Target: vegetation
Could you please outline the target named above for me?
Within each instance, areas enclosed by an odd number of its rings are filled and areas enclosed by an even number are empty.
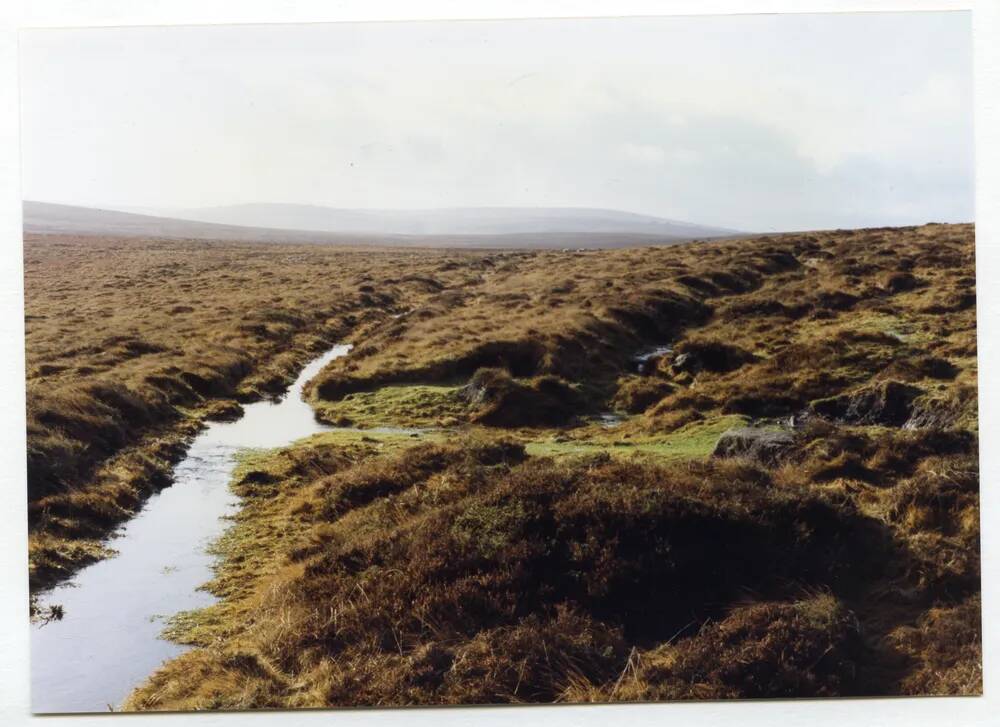
[[[321,421],[337,426],[383,427],[390,425],[400,427],[424,427],[453,425],[466,414],[466,406],[459,395],[459,387],[437,384],[413,384],[409,385],[388,385],[375,390],[349,394],[339,401],[320,403],[316,408],[317,416]]]
[[[912,527],[911,496],[889,495],[878,505],[853,503],[841,487],[812,485],[808,465],[772,471],[743,460],[709,458],[676,465],[624,460],[607,454],[557,460],[528,456],[519,444],[502,438],[478,437],[451,444],[397,445],[369,455],[321,440],[255,460],[254,469],[279,485],[242,491],[249,505],[227,539],[229,549],[213,588],[225,600],[179,624],[174,636],[202,647],[173,660],[131,696],[129,709],[180,709],[607,700],[978,692],[978,565],[969,552],[976,528],[969,520],[949,545],[922,542],[937,533],[934,521],[963,522],[970,500],[921,500],[923,527]],[[896,488],[909,490],[941,464],[933,457]],[[289,475],[288,458],[314,476]],[[282,541],[258,536],[262,528],[282,533]],[[938,631],[925,622],[933,617],[949,623]],[[887,451],[901,450],[899,439],[883,444]],[[947,475],[960,492],[962,473]],[[955,604],[939,616],[943,597]]]
[[[283,280],[273,293],[305,320],[278,346],[237,335],[258,286],[213,287],[210,305],[230,308],[198,336],[252,362],[230,388],[210,389],[138,422],[114,453],[59,484],[53,497],[78,498],[103,486],[93,473],[164,436],[182,437],[208,412],[263,393],[255,382],[288,351],[304,358],[309,336],[353,341],[352,355],[333,361],[306,389],[321,419],[342,427],[277,451],[248,453],[232,483],[245,506],[220,544],[215,606],[174,619],[169,635],[197,647],[168,663],[132,694],[130,710],[919,694],[981,693],[978,431],[973,227],[962,224],[914,228],[821,232],[675,246],[580,252],[364,251],[226,245],[204,249],[189,263],[255,280],[267,268]],[[172,319],[146,329],[132,306],[129,326],[164,349],[147,360],[185,371],[184,340]],[[124,362],[110,380],[124,388],[120,400],[87,388],[86,401],[155,402]],[[58,383],[83,388],[102,378],[78,372],[38,378],[36,398]],[[67,530],[35,525],[32,537],[87,543]],[[58,420],[39,433],[88,436]],[[182,259],[180,243],[157,243],[166,257]],[[43,301],[74,277],[67,272],[38,297]],[[52,364],[52,353],[28,355],[33,366]]]
[[[107,552],[101,542],[111,529],[136,511],[146,496],[169,483],[169,471],[206,418],[226,419],[238,415],[240,403],[283,392],[303,363],[345,336],[426,297],[422,281],[395,277],[397,269],[434,269],[454,256],[426,251],[349,250],[340,248],[26,235],[24,244],[26,327],[28,476],[31,587],[44,587]]]

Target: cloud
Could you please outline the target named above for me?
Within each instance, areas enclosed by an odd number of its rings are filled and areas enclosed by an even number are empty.
[[[289,201],[349,207],[521,205],[610,207],[744,229],[785,229],[967,220],[972,218],[971,34],[967,15],[956,13],[867,14],[705,17],[620,20],[104,29],[25,32],[23,44],[24,190],[32,198],[88,204],[187,207],[255,201]]]
[[[655,145],[626,142],[625,144],[621,145],[621,151],[624,157],[631,161],[646,165],[659,166],[666,160],[667,154],[663,148]]]

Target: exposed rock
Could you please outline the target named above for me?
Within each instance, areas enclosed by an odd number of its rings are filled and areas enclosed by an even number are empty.
[[[929,394],[916,398],[912,403],[910,416],[902,426],[906,429],[923,429],[927,428],[946,429],[957,426],[962,419],[975,421],[977,414],[977,392],[974,386],[959,386],[950,390],[945,394]]]
[[[714,448],[712,457],[745,457],[764,463],[772,464],[795,445],[795,435],[790,431],[751,427],[743,427],[728,430],[721,435]]]
[[[632,358],[636,365],[636,371],[640,374],[649,374],[657,370],[661,361],[665,359],[666,355],[671,353],[673,349],[670,345],[652,347],[641,352]]]
[[[914,399],[924,394],[923,390],[918,387],[896,381],[882,381],[843,395],[815,401],[810,405],[811,411],[824,417],[855,424],[902,426],[911,418]]]

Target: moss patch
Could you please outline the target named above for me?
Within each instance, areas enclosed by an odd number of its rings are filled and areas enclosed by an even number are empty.
[[[457,396],[458,386],[419,384],[385,386],[370,392],[360,392],[349,394],[337,402],[318,402],[317,415],[323,421],[341,426],[374,427],[389,424],[404,427],[448,426],[468,415],[467,405]]]
[[[690,423],[666,435],[641,435],[624,438],[616,436],[613,429],[609,434],[586,439],[555,439],[531,441],[526,444],[526,451],[532,456],[551,456],[555,457],[606,452],[614,456],[633,456],[672,460],[696,459],[709,456],[722,433],[731,428],[744,425],[748,419],[738,415],[726,415]]]

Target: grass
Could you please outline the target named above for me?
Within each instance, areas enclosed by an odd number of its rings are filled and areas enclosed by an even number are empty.
[[[889,442],[872,441],[865,465],[900,483],[883,491],[884,510],[858,507],[839,488],[814,486],[811,471],[834,456],[827,431],[810,430],[798,459],[776,471],[747,462],[703,458],[684,461],[532,456],[510,438],[483,431],[470,438],[354,453],[321,438],[252,463],[276,475],[276,486],[242,492],[246,502],[213,587],[225,600],[183,624],[187,640],[208,646],[172,660],[129,697],[129,710],[563,701],[604,701],[891,694],[930,690],[975,693],[980,682],[968,650],[978,644],[978,611],[965,603],[978,589],[978,565],[970,560],[956,567],[955,549],[916,547],[903,539],[965,522],[965,543],[975,542],[977,520],[963,516],[973,480],[967,470],[951,500],[925,497],[941,465],[927,434],[895,434]],[[916,502],[930,509],[917,524],[907,510]],[[947,592],[960,606],[936,606]],[[970,439],[950,445],[967,454]],[[948,628],[933,632],[930,619]],[[911,658],[898,658],[903,644]]]
[[[28,476],[31,587],[36,590],[62,579],[100,554],[94,544],[135,512],[148,495],[169,482],[169,472],[204,419],[232,416],[238,404],[282,392],[305,362],[334,343],[429,297],[421,285],[394,277],[399,265],[429,273],[456,256],[445,252],[357,250],[321,247],[27,235],[24,240],[26,329]],[[365,281],[382,280],[380,292],[370,292]],[[446,272],[438,276],[449,283],[463,278]]]
[[[789,234],[673,247],[577,252],[366,251],[125,241],[29,240],[26,251],[29,304],[29,450],[42,466],[31,467],[33,563],[57,562],[60,546],[95,558],[105,524],[128,516],[164,476],[204,417],[231,415],[234,402],[268,394],[319,346],[345,338],[356,345],[351,355],[332,362],[306,388],[307,397],[324,420],[351,425],[272,452],[247,453],[232,485],[244,506],[217,548],[221,560],[210,588],[221,602],[172,621],[170,636],[199,647],[168,663],[131,696],[130,709],[228,708],[975,693],[981,692],[978,436],[974,232],[969,224]],[[787,430],[765,455],[711,456],[719,436],[732,427]],[[637,372],[635,354],[669,344],[673,350]],[[385,424],[433,428],[413,435],[377,429]],[[628,414],[611,429],[595,419],[610,410]],[[77,329],[79,342],[68,354],[61,343]]]
[[[817,321],[810,325],[804,325],[799,328],[799,339],[804,340],[815,339],[828,331],[846,328],[855,333],[886,334],[902,343],[920,345],[924,345],[934,340],[931,336],[917,328],[913,321],[903,316],[878,312],[866,312],[851,317],[846,321],[838,321],[838,324],[831,325],[829,321]]]
[[[746,418],[736,415],[728,415],[691,423],[683,426],[664,436],[639,436],[623,440],[609,431],[595,437],[564,440],[541,440],[531,441],[526,444],[526,450],[530,455],[555,457],[603,452],[616,456],[636,456],[667,460],[679,460],[703,458],[710,455],[723,431],[746,424]]]
[[[457,395],[458,386],[418,384],[379,387],[374,391],[349,394],[337,402],[323,404],[317,407],[317,414],[321,420],[342,426],[373,427],[388,425],[404,427],[424,427],[452,425],[467,414],[467,407]]]

